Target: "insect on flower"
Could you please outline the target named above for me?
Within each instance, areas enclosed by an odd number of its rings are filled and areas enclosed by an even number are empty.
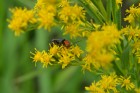
[[[68,40],[62,39],[52,39],[51,43],[52,42],[51,46],[52,45],[55,44],[59,46],[62,46],[63,45],[68,48],[70,47],[70,42]]]

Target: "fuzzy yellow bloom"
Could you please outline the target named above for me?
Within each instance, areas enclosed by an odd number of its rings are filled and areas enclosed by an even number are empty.
[[[83,52],[76,44],[76,46],[72,45],[70,47],[66,47],[62,45],[60,46],[56,44],[52,44],[51,46],[50,44],[50,49],[46,52],[45,50],[41,52],[36,49],[35,48],[35,53],[30,53],[34,56],[30,58],[32,58],[34,62],[41,62],[43,65],[43,67],[48,67],[46,66],[56,64],[60,64],[62,65],[62,69],[63,69],[70,64],[74,62],[74,63],[78,62],[74,60],[78,59]]]
[[[59,51],[62,51],[58,54],[59,60],[58,64],[59,63],[62,64],[62,69],[63,69],[69,64],[70,64],[71,61],[75,60],[75,58],[74,54],[71,53],[70,50],[64,47],[60,49],[62,50]]]
[[[95,62],[99,63],[100,66],[106,68],[110,66],[110,62],[114,59],[114,57],[112,53],[104,53],[97,55],[95,59]]]
[[[49,53],[53,56],[57,54],[59,51],[59,49],[60,47],[54,44],[53,45],[53,46],[50,45]]]
[[[61,8],[59,13],[58,14],[58,15],[60,19],[61,20],[65,23],[71,22],[78,21],[82,19],[85,19],[85,12],[82,7],[81,7],[76,4],[73,6],[71,6],[67,0],[64,1],[62,0],[62,4],[61,2],[60,7]]]
[[[92,32],[87,41],[87,51],[89,52],[93,50],[93,51],[97,51],[105,47],[109,47],[114,45],[113,44],[119,43],[119,39],[121,38],[120,33],[115,26],[116,25],[113,25],[109,26],[104,26],[102,27],[102,31],[98,31]]]
[[[37,2],[34,7],[34,8],[36,11],[40,10],[40,9],[45,7],[51,4],[51,5],[55,5],[55,4],[57,0],[37,0]]]
[[[132,40],[136,41],[138,38],[140,34],[140,31],[138,27],[134,28],[131,26],[127,26],[129,27],[124,28],[121,30],[123,34],[127,36],[128,37],[128,41]]]
[[[95,69],[99,69],[100,65],[101,66],[99,62],[96,62],[96,60],[91,54],[87,54],[83,59],[84,63],[85,62],[83,66],[82,64],[83,71],[86,70],[92,71],[92,70],[93,65]]]
[[[121,83],[121,87],[125,87],[126,90],[132,90],[136,87],[135,86],[130,80],[131,76],[130,76],[127,78],[126,78],[122,76],[119,78],[119,82]]]
[[[86,56],[86,61],[84,58],[85,64],[85,65],[89,64],[94,66],[95,68],[104,67],[104,68],[108,67],[110,63],[114,60],[114,56],[112,50],[111,52],[111,47],[112,49],[115,45],[115,44],[119,43],[119,40],[121,37],[120,33],[115,26],[116,25],[106,25],[102,27],[101,30],[102,31],[96,31],[91,33],[88,38],[87,43],[87,47],[86,49],[88,53],[88,55],[90,55],[93,60],[94,58],[94,61],[89,59],[88,61]],[[83,67],[85,67],[84,65]],[[88,62],[90,63],[87,63]],[[88,67],[89,69],[89,66]]]
[[[128,21],[130,23],[134,22],[135,19],[131,13],[130,15],[128,15],[125,19],[124,17],[124,21]]]
[[[139,7],[135,7],[134,4],[129,8],[131,9],[127,9],[126,12],[132,14],[132,15],[137,14],[139,9],[137,8]]]
[[[26,29],[28,26],[28,24],[33,24],[37,22],[36,18],[34,16],[34,11],[32,10],[27,10],[27,8],[21,9],[23,8],[19,8],[15,7],[17,8],[11,9],[10,10],[12,13],[13,14],[11,19],[8,19],[9,23],[8,27],[14,31],[15,31],[15,35],[18,36],[23,32],[27,30]]]
[[[39,23],[39,28],[43,27],[48,30],[50,30],[51,27],[55,25],[54,17],[55,15],[56,10],[55,12],[55,7],[51,5],[46,6],[48,7],[42,8],[42,9],[38,11],[38,20],[40,24]]]
[[[100,85],[100,86],[104,91],[108,91],[110,93],[109,91],[111,90],[115,93],[117,92],[117,88],[116,88],[118,84],[118,80],[117,75],[116,76],[113,72],[110,76],[105,75],[101,75],[101,80],[99,81]]]
[[[62,7],[69,6],[69,4],[68,0],[61,0],[61,3],[60,1],[59,7]]]
[[[78,24],[75,23],[73,24],[68,24],[65,28],[64,36],[66,34],[70,34],[70,37],[73,38],[80,37],[81,35],[82,29],[79,28],[79,24],[77,23]]]
[[[90,87],[85,87],[86,90],[91,91],[88,93],[105,93],[105,91],[101,88],[99,87],[99,83],[97,82],[98,83],[93,82],[92,85],[88,86]]]
[[[131,9],[127,9],[126,12],[127,13],[129,14],[125,17],[127,18],[124,18],[124,21],[128,21],[130,23],[137,22],[138,21],[139,23],[140,13],[140,6],[136,6],[135,8],[134,4],[129,8]]]
[[[32,58],[34,62],[41,61],[42,59],[42,55],[43,53],[39,51],[35,48],[35,53],[31,53],[33,52],[30,53],[34,56],[32,57],[30,58]]]
[[[71,6],[67,6],[63,7],[59,13],[58,14],[58,15],[60,19],[61,20],[65,22],[65,23],[69,22],[67,21],[70,20],[71,14]]]
[[[38,62],[41,62],[43,65],[43,67],[47,67],[48,65],[52,65],[51,62],[54,61],[55,61],[55,59],[51,57],[53,56],[49,54],[45,51],[43,51],[41,52],[36,49],[35,48],[35,53],[30,52],[32,53],[30,54],[33,54],[33,57],[31,57],[35,63]],[[36,65],[37,64],[35,64],[35,65]]]
[[[91,55],[86,55],[86,56],[83,60],[85,63],[86,64],[82,65],[83,72],[85,69],[91,71],[91,66],[94,65],[94,61],[95,62],[93,58],[92,59]],[[95,65],[95,67],[96,67],[96,66]],[[97,66],[97,68],[98,68],[98,67]]]
[[[83,7],[81,7],[76,4],[72,7],[73,12],[72,10],[72,20],[77,20],[75,19],[80,20],[80,18],[84,20],[85,18],[85,12]]]
[[[80,57],[80,56],[83,52],[80,48],[80,47],[76,45],[77,46],[73,46],[71,47],[71,51],[75,56]]]
[[[47,67],[48,65],[52,65],[51,62],[54,61],[55,61],[55,59],[51,57],[53,56],[47,53],[48,52],[43,51],[41,63],[43,63],[43,67]]]
[[[107,75],[101,75],[101,80],[99,80],[99,81],[95,83],[95,81],[92,83],[93,84],[88,87],[85,87],[85,89],[89,91],[91,93],[118,93],[117,87],[119,83],[118,84],[118,79],[117,75],[116,75],[113,73],[112,72],[109,76]]]

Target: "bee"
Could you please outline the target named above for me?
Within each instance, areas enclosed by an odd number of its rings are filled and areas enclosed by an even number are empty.
[[[52,45],[54,44],[59,46],[63,46],[62,45],[68,48],[70,47],[70,42],[68,40],[64,39],[52,39],[51,43],[53,43],[50,45],[54,46]]]

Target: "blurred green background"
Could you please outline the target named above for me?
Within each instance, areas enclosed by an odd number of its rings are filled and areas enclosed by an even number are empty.
[[[36,31],[32,31],[25,33],[21,34],[21,36],[17,37],[15,37],[13,32],[7,27],[8,24],[6,20],[11,16],[9,9],[10,8],[17,6],[26,7],[30,8],[33,7],[36,1],[34,0],[0,0],[0,43],[1,41],[0,50],[0,93],[86,93],[84,87],[90,85],[92,81],[98,78],[98,76],[96,76],[92,73],[88,72],[84,73],[81,71],[81,67],[68,67],[62,71],[61,66],[54,66],[46,68],[42,68],[42,64],[37,64],[36,68],[35,65],[30,57],[31,56],[30,51],[34,51],[34,48],[37,48],[39,50],[47,50],[48,48],[48,43],[50,42],[52,38],[56,37],[60,38],[65,38],[70,39],[66,36],[62,36],[61,30],[57,28],[53,28],[51,32],[45,31],[42,29]],[[124,16],[124,12],[126,8],[134,3],[136,3],[140,2],[140,0],[123,0],[122,15],[123,16]],[[84,42],[80,42],[79,45],[83,43]]]

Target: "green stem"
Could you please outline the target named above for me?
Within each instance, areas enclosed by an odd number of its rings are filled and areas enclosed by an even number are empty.
[[[118,13],[116,13],[117,19],[116,18],[117,21],[117,26],[120,31],[121,27],[121,10],[120,5],[116,12]]]
[[[111,22],[111,17],[112,5],[112,0],[107,0],[107,19],[110,24]]]
[[[91,16],[94,20],[99,20],[95,22],[102,24],[105,22],[102,20],[105,20],[104,16],[100,13],[97,7],[90,1],[79,0],[80,4],[81,2],[82,4],[86,9],[86,10],[90,17]]]
[[[116,4],[115,0],[112,0],[112,13],[113,21],[116,25],[117,21],[117,17],[116,8]]]
[[[104,17],[107,22],[107,13],[105,9],[101,0],[90,0],[95,3],[98,8],[103,16],[104,16]]]
[[[21,83],[33,78],[40,74],[40,72],[38,71],[34,71],[32,72],[31,72],[22,76],[21,76],[17,78],[16,78],[15,82],[17,83]]]

